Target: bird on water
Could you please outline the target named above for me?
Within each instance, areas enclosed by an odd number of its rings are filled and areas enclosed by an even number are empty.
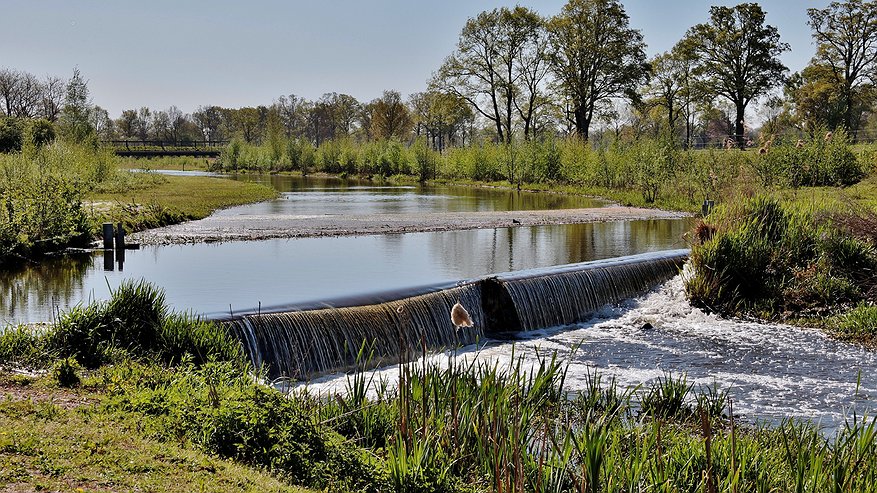
[[[452,307],[450,312],[451,320],[454,325],[458,328],[463,327],[471,327],[474,325],[467,310],[458,302]]]

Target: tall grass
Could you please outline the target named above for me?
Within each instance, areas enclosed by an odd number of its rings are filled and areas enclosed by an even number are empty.
[[[781,203],[773,198],[760,196],[720,208],[699,227],[701,242],[693,246],[691,258],[695,273],[686,281],[686,289],[693,304],[720,312],[752,315],[769,318],[787,313],[796,316],[829,312],[874,296],[877,270],[877,251],[870,241],[852,236],[828,214],[819,213],[817,208]]]
[[[169,312],[165,303],[163,291],[143,281],[126,280],[114,291],[108,301],[76,306],[63,313],[54,324],[36,329],[25,327],[10,327],[0,332],[0,362],[13,362],[30,366],[45,366],[54,358],[72,357],[87,368],[95,368],[103,364],[131,357],[149,359],[169,363],[178,363],[184,360],[199,364],[214,360],[233,361],[245,367],[241,346],[220,325],[206,321],[195,315]]]

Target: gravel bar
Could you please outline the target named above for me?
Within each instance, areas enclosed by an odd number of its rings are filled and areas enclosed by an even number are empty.
[[[670,219],[690,217],[688,213],[618,206],[596,208],[524,211],[494,211],[416,214],[330,215],[242,215],[231,216],[215,215],[203,219],[145,231],[131,235],[131,241],[147,245],[186,244],[191,243],[259,240],[282,238],[349,236],[501,228],[512,227],[660,219]]]

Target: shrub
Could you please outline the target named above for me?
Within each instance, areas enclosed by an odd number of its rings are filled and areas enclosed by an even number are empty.
[[[23,131],[23,125],[20,119],[12,117],[0,117],[0,153],[6,153],[19,151],[22,147]]]
[[[74,357],[68,357],[59,360],[53,365],[51,373],[54,380],[62,387],[72,387],[78,385],[80,381],[79,373],[82,369]]]
[[[877,251],[866,241],[848,236],[838,224],[825,216],[800,207],[782,206],[777,200],[765,197],[754,197],[736,206],[719,208],[702,226],[712,231],[712,235],[705,235],[702,243],[693,245],[691,259],[695,273],[685,281],[688,295],[693,304],[720,312],[770,316],[786,312],[803,313],[809,310],[824,311],[837,309],[839,303],[860,301],[875,283],[873,273],[877,268]]]
[[[130,355],[153,356],[167,362],[176,363],[185,360],[193,361],[199,364],[213,360],[243,362],[243,353],[238,343],[218,324],[205,321],[192,315],[168,313],[163,291],[144,281],[126,280],[114,291],[109,301],[77,306],[62,315],[56,325],[46,335],[48,346],[58,354],[75,357],[87,367],[93,368],[110,361],[116,360],[119,353]]]

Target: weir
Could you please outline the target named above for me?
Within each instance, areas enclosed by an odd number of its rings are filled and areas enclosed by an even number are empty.
[[[453,287],[425,293],[419,291],[402,295],[397,299],[358,306],[237,315],[222,322],[241,343],[255,367],[265,367],[272,378],[283,376],[298,379],[305,379],[322,373],[352,369],[360,362],[374,366],[394,363],[404,355],[471,344],[480,338],[573,323],[584,320],[602,306],[644,293],[656,285],[675,276],[688,256],[688,250],[674,250],[612,259],[507,273],[462,282]],[[449,315],[451,307],[458,301],[468,310],[475,326],[458,330],[452,325]]]

